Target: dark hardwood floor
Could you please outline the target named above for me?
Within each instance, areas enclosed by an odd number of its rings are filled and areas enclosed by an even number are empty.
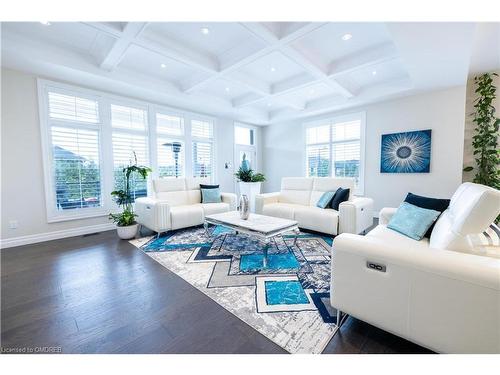
[[[244,323],[201,292],[125,241],[118,240],[114,231],[87,236],[78,237],[1,250],[1,338],[2,352],[16,348],[37,351],[41,348],[54,347],[64,353],[285,353],[284,350]],[[327,347],[324,353],[429,353],[425,349],[353,318],[349,317]]]

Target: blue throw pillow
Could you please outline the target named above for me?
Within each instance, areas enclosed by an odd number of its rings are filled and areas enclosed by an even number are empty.
[[[220,189],[218,188],[210,188],[208,189],[201,189],[202,197],[202,203],[220,203],[221,201],[221,196]]]
[[[442,213],[447,209],[450,203],[450,199],[439,199],[426,197],[413,194],[409,192],[406,197],[404,201],[408,203],[422,208],[434,210],[438,211]],[[430,238],[434,225],[433,223],[424,236],[425,237]]]
[[[331,202],[331,208],[332,208],[337,211],[339,210],[339,205],[344,202],[349,200],[350,190],[349,188],[345,189],[341,188],[338,188]]]
[[[389,228],[415,240],[421,240],[427,231],[441,213],[434,210],[421,208],[403,201],[389,222],[387,226]]]
[[[335,192],[331,191],[327,191],[329,192],[324,192],[318,201],[316,205],[317,207],[325,209],[330,203],[335,194]]]

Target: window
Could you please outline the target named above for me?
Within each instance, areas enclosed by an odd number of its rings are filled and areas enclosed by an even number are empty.
[[[356,193],[363,194],[363,153],[364,113],[338,118],[330,119],[311,124],[306,124],[306,175],[322,177],[328,176],[343,177],[355,177]]]
[[[185,176],[184,169],[185,142],[184,141],[184,119],[180,116],[161,113],[156,113],[157,150],[158,172],[159,177],[181,177]]]
[[[247,145],[251,146],[254,145],[254,130],[250,128],[246,127],[239,126],[235,126],[235,143],[238,144],[243,145]]]
[[[191,123],[192,149],[192,153],[193,177],[213,177],[213,123],[206,121],[192,120]]]
[[[46,133],[47,132],[47,147],[46,151],[50,156],[50,163],[46,167],[48,173],[47,200],[47,208],[50,218],[77,216],[83,211],[92,211],[103,207],[101,176],[101,163],[100,142],[101,130],[99,116],[98,100],[49,90],[47,94],[48,102]]]
[[[111,104],[112,145],[113,155],[114,189],[121,190],[125,189],[126,178],[123,169],[127,166],[136,162],[140,165],[149,165],[147,127],[147,115],[145,110],[143,109]],[[130,182],[130,189],[133,199],[147,195],[147,181],[134,175]]]
[[[214,119],[193,113],[178,111],[170,108],[50,81],[38,79],[40,121],[41,127],[47,214],[48,222],[60,221],[106,215],[117,208],[111,196],[112,191],[126,188],[123,168],[137,160],[138,164],[153,168],[152,178],[189,176],[214,178],[216,141]],[[131,181],[131,191],[134,199],[148,194],[148,182],[134,175]]]

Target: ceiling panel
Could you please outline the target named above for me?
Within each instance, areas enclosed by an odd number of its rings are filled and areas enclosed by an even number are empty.
[[[357,53],[374,46],[392,41],[384,23],[329,23],[320,27],[293,43],[292,46],[305,56],[313,59],[317,59],[318,65],[328,66],[332,62]],[[350,39],[342,40],[349,36],[350,34]]]
[[[249,91],[246,87],[224,79],[217,79],[205,85],[201,92],[205,94],[220,97],[225,99],[232,100],[249,94]]]
[[[222,22],[218,23],[210,22],[201,23],[195,22],[165,22],[163,23],[151,23],[147,28],[145,32],[145,36],[152,33],[174,41],[181,44],[185,47],[214,57],[220,57],[225,54],[238,47],[245,46],[251,54],[261,43],[244,27],[238,23],[232,23]]]
[[[282,54],[281,52],[276,51],[255,60],[239,69],[238,75],[244,75],[248,79],[271,86],[275,84],[300,75],[307,74],[301,66]]]
[[[298,102],[304,105],[311,101],[323,98],[328,96],[335,95],[339,94],[327,85],[323,83],[318,83],[314,84],[299,88],[300,89],[293,90],[285,94],[279,95],[279,98],[286,101]]]
[[[80,52],[89,52],[92,48],[95,40],[98,34],[97,30],[82,23],[60,22],[51,22],[50,25],[45,25],[39,22],[2,22],[2,31],[15,33],[33,40],[49,43],[61,47]]]
[[[405,69],[403,63],[400,59],[395,59],[386,62],[359,69],[335,78],[335,80],[342,85],[358,91],[362,89],[386,82],[388,82],[408,78],[408,74]]]
[[[167,58],[157,53],[135,45],[129,47],[119,65],[119,67],[145,75],[149,75],[155,78],[171,82],[181,87],[184,81],[193,80],[201,80],[207,77],[208,74],[172,59]],[[164,64],[164,68],[161,66]]]

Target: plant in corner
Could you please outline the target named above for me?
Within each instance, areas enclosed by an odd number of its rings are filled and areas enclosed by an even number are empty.
[[[240,182],[263,182],[266,180],[264,175],[261,173],[254,173],[254,172],[250,167],[248,160],[246,158],[246,154],[243,154],[243,156],[241,164],[237,172],[235,175],[239,183]]]
[[[500,119],[495,116],[495,108],[492,104],[496,97],[496,88],[493,82],[493,77],[498,76],[496,73],[487,73],[474,77],[474,81],[477,86],[475,92],[479,96],[475,100],[473,118],[475,125],[475,133],[472,139],[473,153],[475,158],[476,166],[469,166],[464,168],[465,173],[475,170],[474,182],[500,189],[500,152],[498,148],[498,135],[500,124]],[[500,214],[496,219],[497,224],[500,219]]]
[[[135,220],[136,215],[133,210],[133,202],[134,200],[131,193],[131,177],[137,174],[139,178],[146,179],[148,175],[152,170],[148,167],[137,165],[137,159],[136,154],[134,151],[134,163],[129,165],[122,170],[125,182],[124,189],[113,191],[111,194],[118,205],[122,207],[122,212],[116,214],[110,213],[109,215],[109,219],[116,223],[118,236],[123,239],[129,239],[134,237],[137,231],[137,224]]]
[[[261,189],[262,182],[266,181],[265,176],[261,173],[256,173],[250,168],[250,164],[246,158],[246,154],[243,154],[243,158],[240,167],[235,175],[239,183],[240,196],[246,195],[249,201],[250,207],[250,211],[255,212],[255,196],[260,193]]]

